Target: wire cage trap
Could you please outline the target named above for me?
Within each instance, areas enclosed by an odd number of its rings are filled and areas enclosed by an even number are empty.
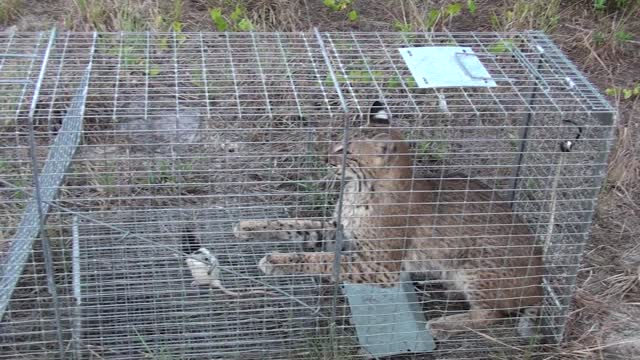
[[[436,341],[435,348],[404,351],[427,358],[485,358],[491,354],[545,353],[541,342],[561,342],[577,273],[606,166],[616,112],[548,38],[540,32],[502,33],[19,33],[0,33],[0,140],[1,227],[0,358],[102,358],[119,359],[162,358],[371,358],[366,338],[369,330],[403,333],[402,328],[361,318],[347,281],[333,281],[312,271],[270,275],[261,260],[266,255],[300,253],[314,247],[346,263],[365,251],[352,233],[354,218],[366,225],[372,215],[354,215],[352,193],[354,181],[326,164],[331,150],[394,128],[401,133],[410,153],[412,178],[434,184],[434,201],[424,205],[434,222],[419,226],[436,229],[435,213],[458,222],[447,226],[473,229],[460,238],[515,237],[513,233],[491,233],[495,215],[508,218],[507,229],[523,224],[541,252],[543,275],[537,284],[542,290],[532,331],[523,328],[523,315],[506,318]],[[405,272],[412,296],[407,298],[426,321],[469,312],[471,290],[453,287],[457,274],[488,271],[487,266],[469,259],[465,268],[448,268],[452,276]],[[241,221],[278,219],[333,224],[334,229],[277,229],[269,236],[238,236],[237,227]],[[219,286],[193,286],[194,276],[186,262],[204,247],[219,264]],[[392,203],[394,190],[370,184],[375,199]],[[430,333],[418,319],[419,327],[400,335],[412,339]],[[390,121],[383,129],[371,127],[371,114]],[[374,236],[383,245],[390,230],[379,228]],[[349,151],[341,152],[339,166],[349,166]],[[445,201],[448,192],[460,195],[458,202]],[[381,307],[392,314],[402,307]],[[505,242],[501,254],[515,245]],[[403,254],[417,250],[406,245]]]

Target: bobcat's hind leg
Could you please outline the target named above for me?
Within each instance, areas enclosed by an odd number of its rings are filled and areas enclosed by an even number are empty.
[[[262,240],[286,240],[301,243],[305,249],[319,249],[322,245],[323,241],[332,241],[335,237],[335,223],[326,221],[287,219],[279,220],[243,220],[234,225],[233,229],[233,233],[236,238],[243,240],[253,239]]]

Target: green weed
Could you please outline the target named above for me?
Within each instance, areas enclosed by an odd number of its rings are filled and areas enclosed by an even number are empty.
[[[640,4],[640,0],[593,0],[593,7],[595,10],[600,12],[609,11],[613,12],[628,9],[630,9],[632,6]]]
[[[178,183],[177,179],[172,170],[171,163],[169,160],[159,160],[157,165],[151,167],[147,175],[146,182],[147,185],[168,184],[174,184]]]
[[[635,39],[635,35],[629,31],[630,24],[635,20],[635,12],[624,10],[612,15],[602,16],[599,20],[597,27],[585,39],[585,43],[592,43],[586,47],[601,58],[603,62],[610,56],[614,56],[616,53],[629,51],[634,49],[633,43]],[[640,0],[638,0],[638,5],[636,9],[640,11]]]
[[[161,348],[157,350],[151,349],[151,347],[146,343],[144,339],[134,327],[133,329],[137,336],[139,340],[143,345],[145,349],[143,353],[143,359],[162,360],[169,360],[174,359],[166,348]]]
[[[107,18],[107,13],[106,9],[104,5],[101,1],[89,0],[75,0],[75,3],[80,16],[85,24],[89,24],[92,28],[100,31],[107,30],[103,28]]]
[[[398,88],[402,87],[403,80],[405,85],[408,88],[413,88],[417,87],[417,84],[415,80],[412,76],[407,76],[403,78],[397,77],[399,76],[394,76],[389,79],[387,83],[387,87],[392,88]]]
[[[6,161],[0,160],[0,174],[9,174],[18,175],[21,177],[13,177],[10,179],[7,178],[6,180],[16,187],[19,188],[24,188],[26,183],[25,179],[19,173],[19,169],[16,169],[16,166],[13,165]],[[14,192],[12,198],[19,199],[24,199],[27,197],[25,192],[22,191],[22,190],[10,188],[9,189]]]
[[[354,22],[358,20],[359,16],[356,10],[354,9],[347,13],[347,16],[349,20]]]
[[[218,31],[223,32],[227,30],[228,28],[228,24],[222,13],[222,9],[220,8],[212,8],[214,9],[210,9],[209,13],[212,20],[217,30]]]
[[[448,152],[448,144],[443,141],[427,141],[422,143],[417,147],[417,152],[419,156],[424,157],[437,161],[441,161],[445,159]]]
[[[172,19],[172,23],[178,22],[181,21],[183,12],[182,0],[174,0],[173,3]]]
[[[353,358],[354,354],[353,353],[357,345],[342,337],[333,340],[339,342],[336,347],[332,342],[331,336],[327,335],[325,336],[319,336],[311,338],[307,341],[309,352],[306,358],[311,360],[322,359],[344,360]],[[335,349],[337,346],[337,354]]]
[[[495,30],[504,31],[538,29],[547,32],[552,32],[559,23],[561,11],[561,4],[560,0],[518,0],[513,3],[494,11],[490,17],[490,23]]]
[[[431,32],[436,30],[439,27],[451,26],[453,19],[461,14],[463,10],[463,3],[459,2],[453,2],[448,4],[443,5],[438,8],[433,8],[427,11],[422,15],[414,15],[410,18],[416,18],[415,21],[409,21],[405,12],[404,6],[402,7],[403,13],[403,20],[396,20],[392,23],[396,31],[403,32],[410,32],[424,30]],[[477,11],[477,6],[474,0],[468,0],[466,3],[466,8],[472,15]]]
[[[633,34],[623,30],[619,30],[614,33],[614,37],[617,42],[621,44],[623,44],[633,40],[634,39],[634,35]]]
[[[467,0],[467,8],[472,15],[475,15],[477,8],[477,4],[476,6],[475,0]]]
[[[353,3],[353,0],[323,0],[323,5],[331,11],[334,12],[346,12],[347,17],[350,21],[354,21],[354,22],[358,20],[359,16],[358,12],[352,7]]]
[[[177,43],[180,44],[184,43],[187,39],[185,34],[183,34],[183,23],[177,20],[175,20],[172,24],[172,30],[175,36]]]
[[[605,91],[606,94],[610,96],[620,97],[626,100],[633,98],[640,98],[640,82],[628,88],[616,88],[618,87],[611,88],[607,88]]]
[[[74,0],[75,8],[64,21],[69,24],[74,24],[79,23],[83,29],[90,28],[100,31],[111,31],[115,30],[119,31],[134,32],[162,28],[164,25],[164,20],[159,14],[162,12],[158,5],[154,6],[126,0],[110,0],[106,1],[94,0]],[[180,2],[176,0],[175,3]],[[155,21],[148,21],[152,19]]]
[[[503,40],[490,44],[487,48],[488,51],[493,54],[501,54],[511,52],[511,51],[514,47],[514,45],[513,41],[509,40]]]
[[[13,126],[16,124],[16,120],[15,116],[10,115],[15,113],[19,106],[19,102],[17,100],[20,96],[19,88],[15,86],[0,86],[0,112],[4,113],[0,118],[0,126]],[[14,75],[17,79],[22,73],[19,73],[20,75],[16,74]]]
[[[233,31],[241,31],[243,32],[252,31],[256,28],[254,26],[247,16],[246,8],[237,4],[233,11],[227,16],[225,16],[222,8],[213,8],[209,10],[210,17],[214,23],[216,30],[221,32],[230,30]]]
[[[193,85],[200,88],[204,87],[204,75],[202,70],[200,69],[192,69],[190,72],[191,81]]]
[[[347,73],[351,84],[369,84],[373,83],[373,80],[377,78],[378,79],[382,78],[385,74],[381,71],[373,70],[375,71],[361,70],[351,70]]]
[[[151,65],[149,68],[148,75],[152,77],[158,76],[161,72],[161,70],[159,66],[157,65]]]
[[[322,213],[328,208],[329,198],[327,193],[324,189],[322,183],[315,180],[306,180],[304,181],[300,181],[296,183],[297,187],[302,191],[309,194],[306,197],[306,204],[308,204],[308,209],[315,212]]]
[[[22,12],[24,5],[23,0],[3,0],[0,4],[0,25],[7,25],[11,22],[19,18]]]
[[[324,82],[323,80],[323,85],[326,87],[334,87],[335,85],[333,80],[330,75],[331,74],[326,74]],[[341,74],[335,74],[338,85],[341,85],[347,83],[347,81],[345,77]]]
[[[110,173],[105,173],[99,174],[96,180],[98,185],[103,187],[116,185],[115,184],[116,182],[116,178],[114,174],[109,172]]]
[[[406,22],[402,22],[398,20],[395,20],[393,24],[395,30],[401,32],[411,32],[413,31],[413,27],[412,24]]]

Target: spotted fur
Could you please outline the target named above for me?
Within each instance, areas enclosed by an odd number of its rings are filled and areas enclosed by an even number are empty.
[[[385,287],[396,285],[401,271],[418,272],[434,274],[463,293],[470,305],[470,312],[442,317],[430,321],[428,325],[437,338],[446,338],[449,334],[470,329],[481,329],[500,318],[516,313],[522,309],[535,309],[541,304],[542,294],[541,282],[543,271],[541,251],[528,227],[492,189],[477,180],[446,178],[414,178],[413,160],[406,142],[398,131],[385,127],[374,131],[364,138],[358,137],[351,138],[347,147],[337,145],[328,157],[328,163],[346,176],[341,221],[344,237],[344,253],[340,258],[339,281],[374,284]],[[239,238],[283,239],[299,241],[306,250],[317,249],[322,242],[335,243],[336,220],[329,222],[287,219],[242,221],[235,226],[234,233]],[[270,253],[260,260],[259,269],[268,274],[322,274],[332,277],[334,272],[335,251],[293,253]],[[386,116],[381,116],[382,107],[378,103],[371,111],[377,127]],[[342,168],[342,157],[346,155],[346,166]]]

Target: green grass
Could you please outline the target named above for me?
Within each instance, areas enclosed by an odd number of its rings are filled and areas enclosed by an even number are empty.
[[[593,7],[596,11],[603,12],[607,11],[612,12],[631,9],[635,5],[640,4],[640,0],[593,0]]]
[[[23,0],[2,0],[0,3],[0,24],[5,26],[19,18],[24,9],[25,5]]]
[[[98,31],[123,31],[134,32],[150,30],[163,31],[170,31],[170,25],[182,16],[182,0],[173,0],[171,9],[164,9],[161,2],[142,2],[126,0],[73,0],[74,6],[66,17],[65,23],[80,30],[94,29]],[[162,16],[168,12],[169,16]]]
[[[534,29],[541,30],[548,33],[553,31],[557,26],[561,17],[561,0],[517,0],[497,9],[492,12],[490,19],[491,24],[494,30],[503,31],[525,30]]]
[[[419,144],[417,148],[417,152],[418,156],[432,160],[441,161],[445,159],[447,154],[449,150],[448,143],[444,141],[424,141]]]
[[[174,359],[170,352],[164,348],[153,349],[148,345],[144,339],[136,329],[132,327],[137,336],[138,340],[141,342],[145,349],[143,353],[143,359],[162,360],[170,360]]]
[[[626,100],[638,98],[640,97],[640,82],[636,83],[636,84],[629,87],[613,87],[605,89],[605,93],[610,96],[614,96]]]
[[[238,4],[232,11],[225,13],[224,9],[219,7],[210,9],[209,12],[210,17],[217,31],[252,31],[256,28],[248,17],[247,9],[241,4]]]
[[[311,360],[322,359],[341,360],[354,359],[354,348],[358,346],[350,342],[347,338],[340,337],[335,341],[338,341],[337,347],[337,351],[333,344],[329,335],[324,336],[319,336],[308,339],[306,348],[309,349],[309,354],[304,358]]]

